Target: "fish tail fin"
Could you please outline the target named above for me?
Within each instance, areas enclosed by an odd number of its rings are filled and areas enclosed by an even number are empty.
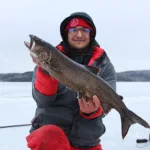
[[[128,108],[127,115],[124,115],[124,113],[121,117],[122,125],[122,136],[123,140],[125,136],[126,136],[131,125],[136,123],[140,124],[145,127],[148,128],[150,128],[150,125],[143,119],[130,110]]]

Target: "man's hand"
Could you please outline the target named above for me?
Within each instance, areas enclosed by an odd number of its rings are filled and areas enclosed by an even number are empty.
[[[95,95],[94,94],[93,99],[88,99],[82,98],[78,100],[79,102],[79,104],[81,112],[88,114],[92,113],[97,111],[99,107],[100,109],[101,105],[99,98]]]

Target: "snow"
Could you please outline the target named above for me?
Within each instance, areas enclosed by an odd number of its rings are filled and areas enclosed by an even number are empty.
[[[25,124],[29,124],[33,118],[36,106],[31,94],[31,82],[23,83],[14,83],[0,82],[0,116],[1,120],[0,122],[0,126],[10,125]],[[148,139],[149,133],[150,131],[142,126],[137,124],[131,126],[129,131],[127,135],[124,140],[121,137],[121,124],[120,117],[117,111],[112,110],[110,114],[104,118],[104,122],[106,126],[107,131],[101,138],[102,142],[101,142],[104,150],[128,150],[126,149],[133,150],[137,150],[139,149],[136,144],[136,138],[144,138]],[[149,118],[150,111],[149,106],[150,108],[150,93],[149,91],[150,87],[150,83],[146,82],[140,83],[141,82],[131,83],[126,83],[120,82],[116,84],[118,93],[124,96],[124,101],[127,107],[143,118],[150,124],[150,116]],[[26,127],[6,128],[0,129],[0,150],[11,150],[9,149],[18,150],[28,150],[26,141],[25,137],[29,134],[30,125]],[[150,150],[150,145],[146,146],[140,149],[146,150]]]

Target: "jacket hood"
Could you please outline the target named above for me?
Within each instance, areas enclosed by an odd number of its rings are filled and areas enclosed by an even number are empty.
[[[82,60],[85,59],[87,64],[88,60],[89,61],[92,55],[93,49],[94,46],[98,46],[100,47],[96,40],[95,41],[96,32],[96,28],[94,23],[92,19],[87,13],[83,12],[77,12],[73,13],[68,17],[64,19],[60,25],[60,33],[63,41],[59,44],[63,45],[66,52],[70,58],[78,62],[80,61],[76,60],[78,59]],[[80,53],[77,48],[72,48],[69,43],[67,38],[67,34],[65,30],[66,28],[66,27],[71,19],[73,19],[74,18],[81,18],[83,19],[93,28],[92,33],[90,38],[90,42],[88,46],[88,47],[82,49],[82,51],[80,48]],[[81,61],[79,62],[81,63]],[[82,58],[79,58],[80,57]]]

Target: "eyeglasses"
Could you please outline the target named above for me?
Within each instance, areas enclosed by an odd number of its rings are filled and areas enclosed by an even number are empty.
[[[88,28],[71,28],[67,30],[69,31],[68,32],[73,35],[76,35],[79,31],[83,34],[81,35],[89,35],[91,30]]]

